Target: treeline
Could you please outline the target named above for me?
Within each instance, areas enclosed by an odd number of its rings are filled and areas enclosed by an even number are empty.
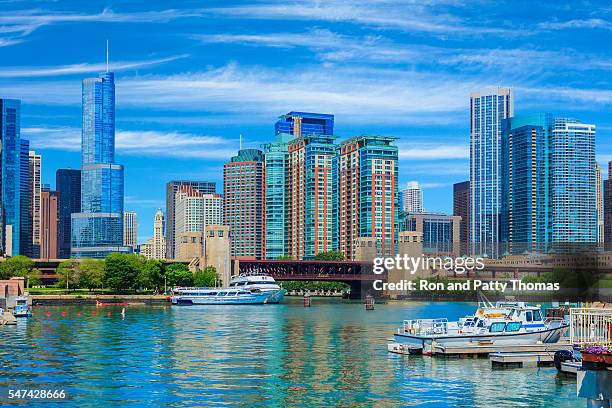
[[[103,260],[95,259],[71,259],[61,262],[57,270],[58,278],[57,287],[69,290],[84,289],[93,290],[105,288],[119,292],[126,291],[150,291],[161,293],[166,288],[170,288],[174,286],[216,286],[219,279],[215,268],[211,266],[207,267],[202,271],[192,273],[185,264],[178,263],[167,265],[163,262],[158,260],[149,260],[144,257],[134,254],[112,253]],[[28,287],[40,284],[40,272],[34,268],[34,262],[29,258],[22,256],[8,258],[0,264],[0,279],[7,279],[14,276],[22,276],[26,278]]]
[[[281,283],[283,288],[289,291],[320,291],[333,291],[331,292],[340,291],[347,291],[351,288],[348,284],[337,282],[306,281],[285,281]]]

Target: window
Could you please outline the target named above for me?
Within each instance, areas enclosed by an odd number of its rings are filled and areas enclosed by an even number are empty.
[[[534,316],[533,320],[536,321],[541,321],[542,319],[541,313],[540,310],[536,310],[533,312]]]
[[[533,321],[532,313],[531,311],[527,311],[526,313],[525,311],[525,319],[528,323],[529,322]]]
[[[515,332],[520,330],[522,323],[520,322],[508,322],[506,326],[506,332]]]
[[[506,323],[502,322],[495,322],[490,326],[489,331],[495,333],[499,332],[503,332],[505,327],[506,327]]]

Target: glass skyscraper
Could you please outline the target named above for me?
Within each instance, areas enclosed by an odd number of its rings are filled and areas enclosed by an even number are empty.
[[[56,188],[58,196],[58,258],[63,259],[70,258],[71,246],[71,214],[77,213],[81,213],[81,171],[77,169],[58,169],[56,173]]]
[[[20,172],[19,181],[20,190],[19,199],[19,218],[20,222],[19,235],[19,254],[37,258],[39,253],[33,250],[33,230],[32,223],[33,215],[31,207],[31,194],[30,183],[29,160],[29,141],[22,138],[20,140],[19,163]]]
[[[511,88],[494,88],[472,93],[470,99],[470,123],[471,127],[470,142],[470,200],[470,243],[472,253],[490,257],[499,257],[500,230],[501,186],[501,161],[502,127],[503,120],[513,116],[513,94]]]
[[[333,135],[334,119],[334,115],[328,114],[290,111],[290,112],[281,116],[275,125],[275,134],[286,133],[296,136],[303,135]]]
[[[102,258],[113,252],[129,252],[130,248],[123,246],[123,221],[124,181],[123,166],[115,163],[115,95],[114,72],[105,72],[98,77],[85,79],[82,84],[82,161],[81,184],[81,213],[72,214],[72,226],[71,253],[73,257],[85,257]]]

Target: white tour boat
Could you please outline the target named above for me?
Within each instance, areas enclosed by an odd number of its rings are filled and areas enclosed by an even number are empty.
[[[172,305],[228,305],[251,304],[263,304],[268,303],[268,299],[274,294],[269,292],[252,292],[244,289],[226,288],[179,288],[172,289],[173,294],[171,298]]]
[[[556,343],[565,334],[569,326],[561,319],[544,319],[539,307],[527,305],[523,302],[512,302],[479,308],[474,315],[452,322],[445,318],[431,319],[404,320],[403,324],[394,335],[396,342],[417,349],[422,349],[425,354],[432,353],[434,345],[445,346],[506,345],[519,345],[543,343]]]
[[[262,292],[271,294],[267,303],[278,303],[282,301],[286,292],[286,290],[280,287],[272,277],[266,275],[258,274],[248,275],[250,274],[243,274],[231,279],[229,286],[231,288],[243,289],[255,293]]]

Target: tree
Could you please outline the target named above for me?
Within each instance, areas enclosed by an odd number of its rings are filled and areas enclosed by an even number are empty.
[[[277,260],[292,260],[292,256],[290,255],[282,255],[278,257]]]
[[[217,273],[215,267],[211,266],[207,266],[204,270],[195,272],[193,280],[195,286],[202,287],[212,287],[216,286],[218,279]]]
[[[20,256],[10,257],[3,261],[0,265],[0,279],[10,279],[8,278],[19,276],[27,278],[33,270],[34,266],[34,262],[28,257],[19,255]]]
[[[57,273],[59,278],[58,282],[58,286],[63,288],[70,289],[74,289],[78,287],[79,281],[78,262],[74,259],[70,259],[60,263],[57,269]]]
[[[142,268],[138,277],[138,280],[140,288],[149,289],[153,289],[160,292],[164,282],[164,264],[159,260],[146,260]]]
[[[187,265],[180,263],[175,263],[167,266],[165,275],[167,279],[167,284],[170,286],[192,286],[194,277],[192,272],[188,269]]]
[[[79,283],[79,287],[89,289],[90,291],[95,288],[102,288],[105,274],[105,266],[104,261],[93,259],[83,259],[78,263],[77,272]]]
[[[344,261],[344,256],[342,252],[338,251],[329,251],[325,252],[322,252],[317,254],[315,257],[316,260],[340,261]]]
[[[107,256],[105,260],[104,272],[104,282],[106,286],[115,290],[126,290],[135,289],[138,285],[138,279],[141,269],[145,263],[138,255],[132,254],[112,253]]]

